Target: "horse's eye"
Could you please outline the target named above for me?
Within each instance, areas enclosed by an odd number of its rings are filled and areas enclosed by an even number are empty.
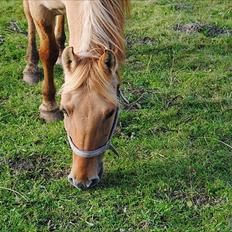
[[[111,110],[108,114],[107,112],[105,119],[107,119],[111,117],[112,117],[113,113],[114,115],[115,110]]]
[[[66,116],[70,116],[69,115],[66,109],[62,107],[61,110]]]

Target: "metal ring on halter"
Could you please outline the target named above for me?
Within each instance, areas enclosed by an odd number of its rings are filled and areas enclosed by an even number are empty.
[[[98,156],[105,152],[105,151],[109,149],[113,151],[117,156],[119,154],[110,142],[114,132],[117,125],[119,113],[119,108],[117,108],[114,120],[113,125],[111,129],[109,137],[107,142],[102,146],[94,150],[88,151],[79,149],[74,143],[72,139],[69,135],[67,135],[70,146],[73,152],[78,156],[80,156],[86,158],[90,158]]]

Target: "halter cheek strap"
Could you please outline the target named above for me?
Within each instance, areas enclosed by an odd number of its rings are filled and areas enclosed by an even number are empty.
[[[74,143],[72,139],[69,135],[67,135],[70,146],[73,152],[78,156],[86,158],[90,158],[98,156],[105,152],[105,151],[109,149],[113,151],[117,156],[118,154],[116,150],[111,143],[111,139],[114,133],[115,129],[117,125],[119,113],[119,108],[117,108],[115,115],[115,116],[112,128],[111,129],[109,137],[106,143],[102,146],[94,150],[89,151],[85,150],[82,150],[77,147]]]

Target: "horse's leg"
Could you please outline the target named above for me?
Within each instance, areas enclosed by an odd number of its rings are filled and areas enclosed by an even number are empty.
[[[40,39],[40,45],[39,54],[43,67],[44,75],[44,79],[42,87],[42,92],[43,98],[42,103],[40,107],[40,117],[45,120],[49,122],[50,121],[59,120],[63,118],[63,115],[59,109],[56,103],[55,97],[56,91],[54,81],[54,66],[59,54],[59,50],[56,41],[54,31],[55,19],[54,15],[45,9],[43,9],[43,15],[37,18],[35,17],[34,19]]]
[[[38,52],[36,46],[36,34],[35,25],[32,18],[29,8],[28,4],[28,0],[24,0],[23,3],[25,15],[27,19],[28,25],[28,42],[26,58],[27,64],[23,72],[23,80],[29,84],[34,85],[32,84],[36,84],[39,80],[40,76],[40,72],[38,67],[38,63],[39,57]]]
[[[63,51],[65,47],[65,39],[66,39],[64,26],[65,20],[65,16],[63,15],[58,15],[56,18],[55,34],[56,40],[59,50],[59,55],[56,63],[58,64],[62,64],[62,61],[61,56]]]

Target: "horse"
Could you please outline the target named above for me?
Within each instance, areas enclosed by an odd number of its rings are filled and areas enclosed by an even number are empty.
[[[102,178],[103,172],[103,156],[106,150],[112,147],[110,141],[114,132],[117,123],[119,111],[119,98],[121,78],[120,77],[120,68],[125,59],[125,44],[123,35],[126,15],[130,7],[130,0],[86,0],[82,1],[52,0],[23,0],[24,12],[28,22],[28,43],[26,59],[27,63],[23,73],[23,80],[32,85],[38,83],[40,74],[38,66],[39,58],[42,62],[44,78],[42,88],[42,103],[39,108],[41,118],[48,122],[62,119],[64,116],[64,125],[72,151],[72,162],[71,171],[68,177],[69,181],[75,188],[86,189],[97,185]],[[60,108],[56,102],[56,91],[54,81],[54,65],[57,63],[62,63],[64,74],[64,83],[60,90],[61,98]],[[69,39],[68,46],[65,48],[65,35],[64,22],[67,19],[69,34]],[[40,41],[39,53],[36,47],[36,31],[38,32]]]

